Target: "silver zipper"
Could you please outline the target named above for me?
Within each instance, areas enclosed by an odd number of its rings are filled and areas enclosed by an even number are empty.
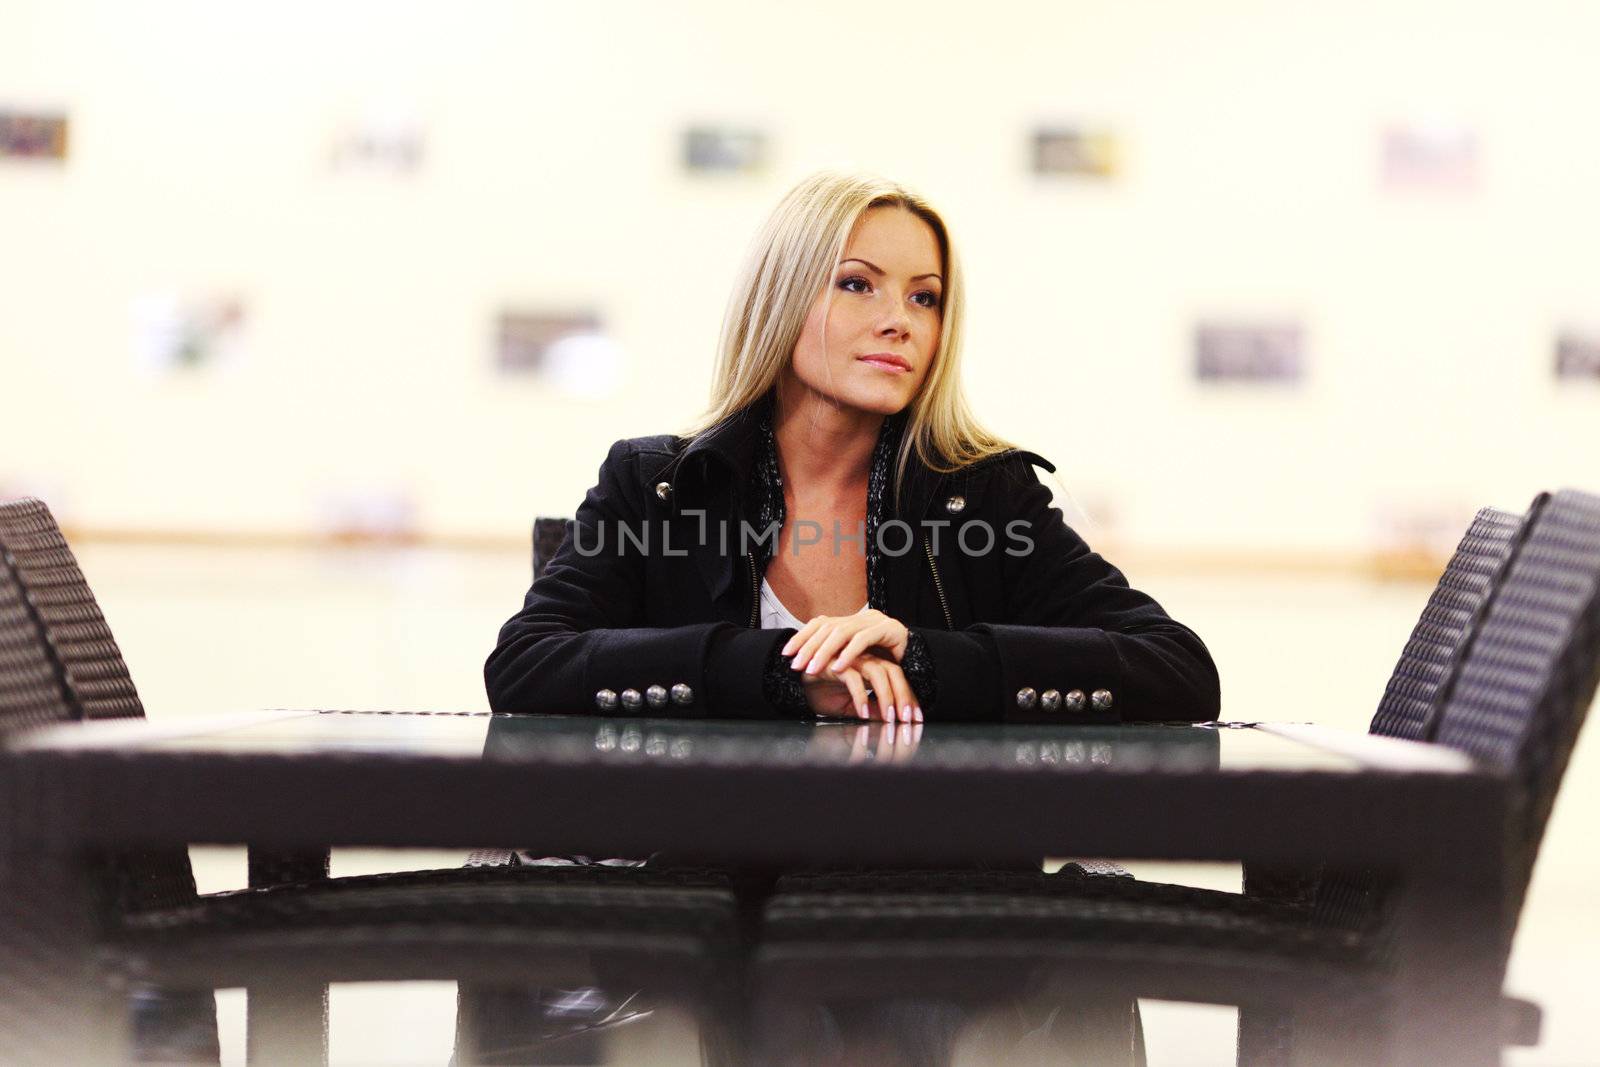
[[[924,536],[923,541],[926,555],[945,622],[947,630],[954,630],[953,622],[945,595],[930,542]]]
[[[757,576],[757,566],[755,556],[753,552],[746,555],[749,564],[752,590],[752,605],[748,627],[754,629],[759,628],[759,580]]]

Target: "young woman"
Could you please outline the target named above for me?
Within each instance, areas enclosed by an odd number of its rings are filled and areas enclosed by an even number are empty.
[[[1033,466],[1055,467],[983,430],[969,411],[961,386],[962,276],[948,228],[926,201],[894,183],[858,176],[820,173],[790,191],[761,231],[729,302],[708,414],[687,435],[622,439],[612,447],[561,548],[502,631],[485,668],[490,707],[501,712],[634,714],[739,718],[829,716],[908,722],[951,720],[1038,722],[1211,719],[1219,709],[1217,672],[1203,643],[1087,546],[1065,523]]]

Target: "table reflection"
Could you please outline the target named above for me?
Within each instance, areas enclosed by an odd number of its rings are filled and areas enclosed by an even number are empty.
[[[903,765],[1020,771],[1105,769],[1120,770],[1201,770],[1219,767],[1222,730],[1182,724],[1046,727],[900,724],[847,722],[769,723],[521,716],[493,716],[483,750],[485,758],[510,761],[544,759],[656,762],[700,765],[767,764],[778,766],[817,765]]]

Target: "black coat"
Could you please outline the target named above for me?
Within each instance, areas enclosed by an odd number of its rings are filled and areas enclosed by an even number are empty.
[[[506,623],[484,668],[490,706],[498,712],[561,713],[606,712],[726,718],[769,718],[782,714],[764,697],[763,672],[793,630],[757,630],[758,573],[754,540],[741,549],[739,524],[752,484],[759,426],[753,409],[690,442],[668,435],[616,441],[569,529],[569,536],[527,595],[523,609]],[[1139,591],[1067,526],[1032,467],[1053,465],[1033,453],[1014,451],[948,474],[936,473],[912,456],[894,518],[880,534],[887,579],[887,612],[925,640],[934,668],[938,700],[924,709],[929,720],[1032,722],[1214,719],[1220,704],[1216,667],[1201,640]]]

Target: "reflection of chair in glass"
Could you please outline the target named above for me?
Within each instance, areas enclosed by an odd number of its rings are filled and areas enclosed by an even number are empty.
[[[317,1063],[326,1059],[326,982],[413,976],[420,966],[430,977],[486,976],[537,983],[544,974],[538,954],[553,943],[566,954],[583,948],[585,932],[632,939],[630,951],[660,948],[670,972],[655,979],[667,989],[695,986],[689,961],[722,956],[726,933],[735,927],[732,898],[719,874],[693,871],[570,870],[461,868],[328,880],[325,848],[287,855],[252,850],[250,890],[198,897],[185,849],[121,854],[101,864],[102,923],[112,969],[139,976],[129,1001],[135,1056],[171,1062],[217,1062],[214,985],[248,986],[251,1063]],[[144,715],[122,657],[69,547],[43,503],[24,500],[0,504],[0,733],[54,722]],[[0,993],[0,1036],[19,1039],[76,1021],[57,1020],[42,969],[38,996],[16,984]],[[574,982],[569,965],[547,975],[555,983]],[[14,959],[27,959],[28,945],[0,945]]]
[[[985,954],[1013,960],[999,974],[1015,974],[1029,957],[1118,959],[1102,976],[1134,992],[1173,986],[1175,972],[1207,973],[1214,987],[1178,981],[1178,993],[1241,1004],[1241,1063],[1280,1063],[1310,1035],[1332,1041],[1349,1062],[1381,1059],[1392,898],[1387,882],[1373,872],[1250,870],[1244,895],[1085,876],[901,874],[788,878],[769,907],[761,958],[769,963],[776,948],[816,941],[818,924],[837,927],[848,914],[858,937],[892,942],[896,932],[930,954],[963,944],[969,968]],[[1419,621],[1374,720],[1372,732],[1448,744],[1513,778],[1521,814],[1512,869],[1505,872],[1508,917],[1516,917],[1562,770],[1593,693],[1600,653],[1600,499],[1570,492],[1536,501],[1526,520],[1487,510],[1477,517]],[[1510,1001],[1511,1017],[1527,1031],[1531,1008]],[[1052,981],[1070,981],[1073,966],[1055,970]]]

